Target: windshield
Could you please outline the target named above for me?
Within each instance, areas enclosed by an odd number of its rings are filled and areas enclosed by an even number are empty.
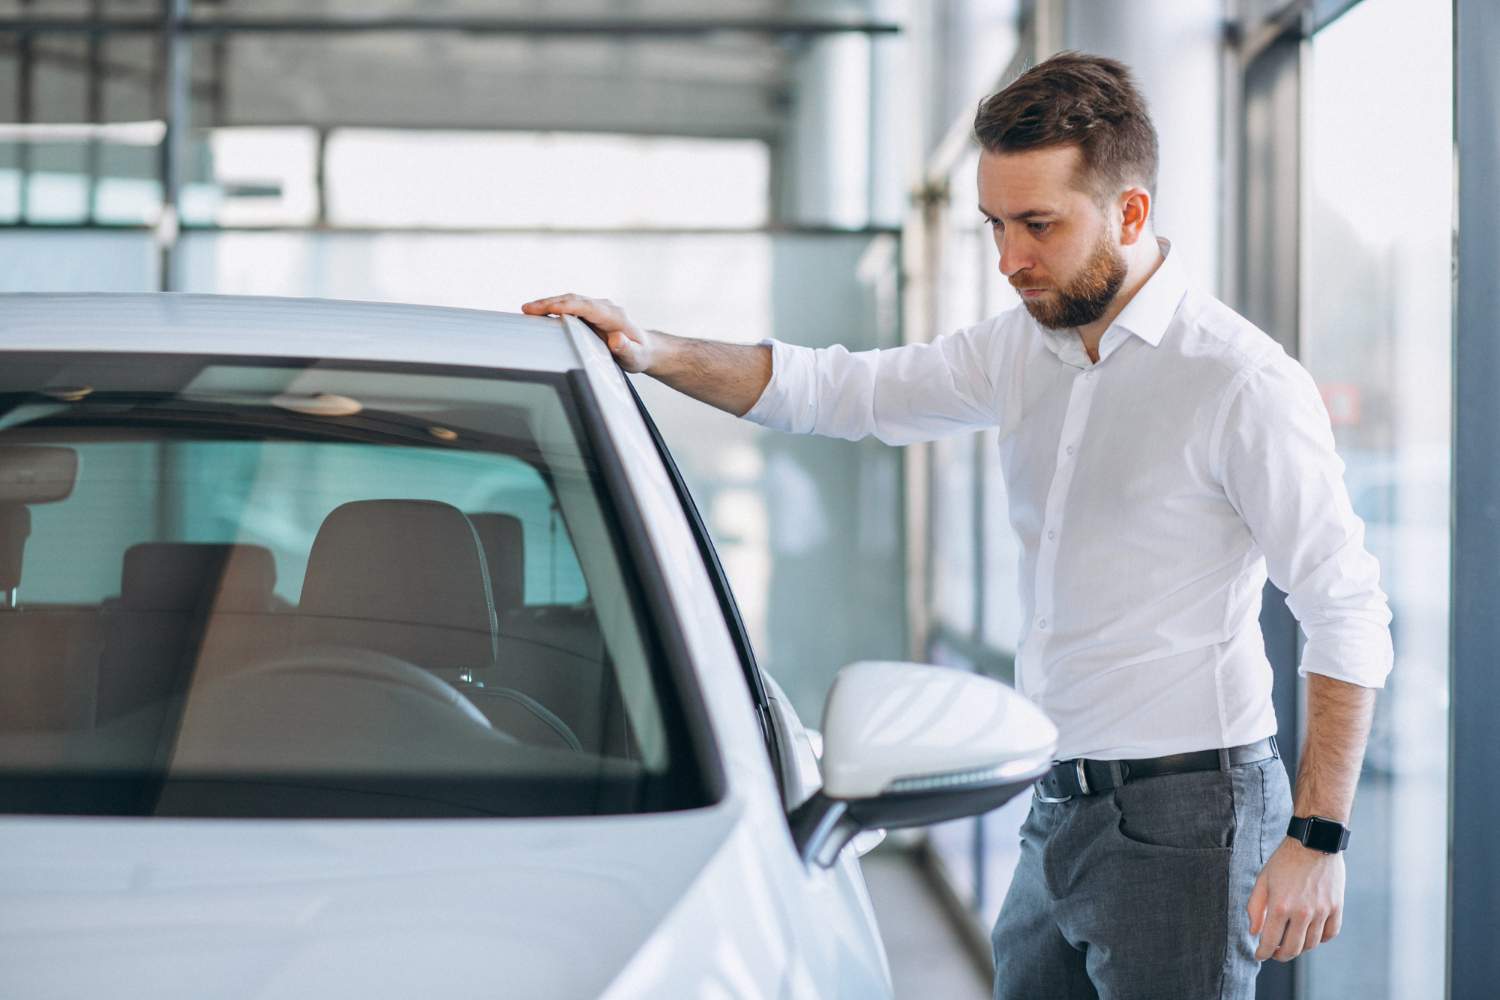
[[[703,805],[708,797],[678,696],[639,601],[640,590],[580,431],[572,386],[563,376],[317,361],[0,353],[0,812],[281,816],[555,815],[646,811]]]

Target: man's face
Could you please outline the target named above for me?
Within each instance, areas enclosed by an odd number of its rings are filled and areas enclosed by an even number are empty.
[[[1082,152],[1075,146],[1066,146],[1012,153],[982,153],[978,171],[979,206],[991,227],[1000,256],[999,269],[1020,294],[1027,310],[1041,325],[1058,330],[1088,325],[1101,318],[1123,283],[1127,269],[1121,248],[1119,220],[1110,218],[1090,194],[1076,186]]]

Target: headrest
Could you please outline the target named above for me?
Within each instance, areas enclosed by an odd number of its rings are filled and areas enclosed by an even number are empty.
[[[523,606],[525,589],[525,554],[522,522],[515,516],[498,513],[472,513],[467,515],[478,535],[487,566],[495,605],[498,612],[502,613]]]
[[[313,543],[298,610],[304,616],[426,626],[480,632],[493,644],[497,629],[488,576],[476,532],[464,513],[445,503],[421,500],[374,500],[349,502],[333,510],[323,522]]]
[[[18,586],[21,579],[24,549],[31,530],[31,518],[29,508],[21,503],[0,502],[0,590],[9,590]]]
[[[120,606],[123,610],[177,612],[203,610],[261,612],[269,608],[276,577],[274,558],[268,548],[258,545],[199,543],[138,543],[125,552],[122,574]]]

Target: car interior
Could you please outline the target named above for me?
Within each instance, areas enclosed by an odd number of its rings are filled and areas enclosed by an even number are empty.
[[[521,522],[505,513],[482,512],[470,517],[450,505],[428,500],[391,499],[350,502],[330,513],[317,533],[298,604],[291,605],[275,596],[276,568],[270,549],[253,543],[141,542],[125,551],[118,594],[95,607],[16,606],[0,614],[0,649],[6,650],[7,697],[0,699],[0,726],[7,730],[87,730],[183,694],[185,681],[198,688],[224,683],[248,668],[315,647],[352,647],[406,661],[445,681],[478,709],[486,723],[522,742],[608,756],[629,757],[626,725],[598,622],[588,606],[527,607],[521,603]],[[8,550],[21,548],[25,539],[13,527],[0,540]],[[19,590],[20,578],[0,581],[0,589]]]
[[[127,410],[130,427],[83,427],[91,418],[33,420],[0,442],[0,812],[9,775],[140,773],[220,779],[257,775],[478,779],[517,775],[594,782],[661,769],[632,715],[643,703],[623,687],[646,685],[647,708],[658,711],[639,632],[622,631],[618,580],[605,581],[613,624],[601,623],[594,588],[578,564],[601,559],[598,528],[584,528],[585,557],[574,554],[576,528],[562,516],[555,471],[522,450],[486,456],[382,440],[372,446],[279,434],[238,441],[220,425],[195,436],[160,432],[138,408]],[[461,492],[498,501],[494,507],[465,510],[444,498]],[[566,487],[595,505],[586,482]],[[634,671],[621,677],[621,648]],[[528,568],[528,551],[550,564]],[[378,495],[406,484],[411,495]],[[92,574],[96,595],[77,583]]]

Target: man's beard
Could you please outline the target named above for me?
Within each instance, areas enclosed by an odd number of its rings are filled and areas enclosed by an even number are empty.
[[[1050,329],[1067,329],[1090,325],[1101,318],[1122,286],[1127,273],[1126,262],[1117,247],[1105,236],[1100,241],[1076,277],[1063,287],[1052,289],[1052,298],[1021,299],[1027,310],[1038,323]]]

